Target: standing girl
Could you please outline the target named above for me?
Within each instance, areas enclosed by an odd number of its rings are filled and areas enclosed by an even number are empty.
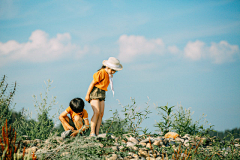
[[[112,82],[112,78],[114,73],[121,70],[123,68],[119,60],[111,56],[108,60],[104,60],[102,63],[102,68],[97,71],[93,76],[93,80],[90,85],[87,92],[85,99],[86,101],[90,102],[91,105],[93,110],[93,116],[91,120],[91,131],[90,136],[95,136],[99,134],[100,124],[101,126],[102,118],[104,113],[104,109],[105,103],[104,104],[105,98],[105,93],[107,90],[109,84],[109,82],[114,96],[114,92]]]

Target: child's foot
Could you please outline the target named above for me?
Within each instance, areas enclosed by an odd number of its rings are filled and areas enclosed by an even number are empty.
[[[96,137],[96,134],[93,133],[88,136],[92,137]]]
[[[72,131],[70,130],[66,130],[68,131],[65,131],[61,133],[61,137],[64,139],[69,136],[71,135]]]

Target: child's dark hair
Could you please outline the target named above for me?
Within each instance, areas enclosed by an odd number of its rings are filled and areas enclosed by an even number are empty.
[[[79,113],[83,111],[85,105],[84,101],[80,98],[75,98],[71,100],[69,105],[70,107],[75,113]]]
[[[102,66],[98,71],[107,67],[105,65],[104,66],[103,64]]]

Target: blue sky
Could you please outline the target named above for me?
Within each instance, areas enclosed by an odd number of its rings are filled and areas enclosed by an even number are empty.
[[[107,119],[112,116],[110,109],[121,111],[122,109],[117,100],[123,105],[131,104],[130,97],[135,98],[137,104],[141,110],[146,107],[145,102],[149,103],[152,114],[142,125],[152,131],[156,129],[152,126],[161,118],[156,114],[155,105],[162,106],[167,104],[171,106],[180,104],[185,108],[190,108],[194,111],[193,118],[198,119],[203,113],[207,115],[206,119],[219,131],[240,127],[240,75],[240,1],[116,1],[52,1],[0,0],[0,76],[6,75],[8,83],[12,84],[16,81],[18,85],[17,92],[14,100],[16,104],[15,109],[27,108],[35,114],[32,95],[39,96],[40,92],[44,92],[44,81],[49,79],[54,81],[50,96],[56,96],[58,103],[50,113],[54,114],[60,105],[67,109],[70,99],[77,97],[85,97],[89,85],[92,80],[92,75],[101,67],[102,61],[112,57],[117,57],[123,65],[123,70],[114,75],[115,98],[109,90],[107,96],[104,119]],[[93,115],[90,105],[86,102],[86,109],[89,113],[89,119]]]

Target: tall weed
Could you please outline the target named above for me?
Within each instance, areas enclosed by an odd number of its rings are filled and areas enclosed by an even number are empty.
[[[155,127],[158,127],[161,133],[164,135],[171,130],[172,126],[172,108],[175,106],[169,107],[168,108],[168,104],[165,106],[157,106],[156,109],[158,110],[158,114],[160,115],[162,119],[158,122],[156,122]]]
[[[102,121],[101,133],[111,133],[117,136],[121,135],[127,132],[125,120],[121,119],[120,116],[120,115],[117,110],[114,113],[113,111],[113,115],[112,117],[108,119],[103,122]],[[111,111],[112,113],[112,110],[108,110]]]
[[[133,133],[138,133],[138,131],[141,131],[141,127],[140,126],[145,119],[149,118],[148,115],[152,112],[149,109],[148,101],[147,104],[146,102],[147,106],[143,111],[138,111],[135,99],[131,98],[132,104],[130,105],[122,106],[123,110],[122,111],[124,114],[124,121],[127,127],[126,128],[128,132]],[[120,101],[119,104],[121,105]]]
[[[5,124],[5,120],[7,119],[10,125],[12,122],[12,109],[14,108],[14,104],[12,104],[13,98],[14,94],[15,96],[16,89],[16,85],[17,87],[16,81],[12,89],[9,90],[9,86],[7,82],[6,81],[6,76],[4,75],[0,83],[0,127],[1,127]]]
[[[156,109],[158,110],[158,114],[162,116],[162,119],[158,122],[156,122],[155,127],[156,127],[163,133],[161,134],[166,134],[167,132],[172,131],[176,132],[180,135],[182,136],[186,134],[195,135],[197,134],[204,135],[208,134],[212,129],[213,126],[209,124],[207,120],[204,118],[207,117],[203,114],[200,118],[199,120],[195,121],[192,119],[193,112],[191,112],[190,108],[186,109],[183,108],[182,105],[179,105],[175,111],[174,113],[172,109],[172,108],[176,107],[174,106],[170,107],[169,108],[167,104],[166,106],[157,107]]]
[[[32,139],[44,139],[48,138],[50,134],[52,134],[57,131],[55,130],[54,129],[54,124],[53,119],[55,118],[56,119],[57,118],[57,114],[59,114],[59,111],[52,116],[50,118],[49,112],[53,107],[53,106],[57,104],[56,101],[56,97],[52,97],[51,101],[49,101],[49,93],[52,88],[51,87],[53,81],[48,80],[47,83],[45,82],[46,87],[45,90],[45,94],[40,93],[40,101],[38,101],[37,96],[33,94],[34,102],[34,106],[36,110],[37,114],[37,119],[36,121],[32,119],[32,113],[28,110],[23,110],[23,115],[18,122],[16,126],[17,130],[20,135],[26,135]]]
[[[172,126],[173,130],[174,131],[181,135],[188,134],[192,135],[201,134],[205,134],[209,133],[206,131],[211,130],[212,127],[205,118],[206,116],[203,114],[198,120],[194,121],[192,118],[193,113],[190,108],[186,109],[184,109],[182,105],[179,105],[178,108],[173,114]]]

